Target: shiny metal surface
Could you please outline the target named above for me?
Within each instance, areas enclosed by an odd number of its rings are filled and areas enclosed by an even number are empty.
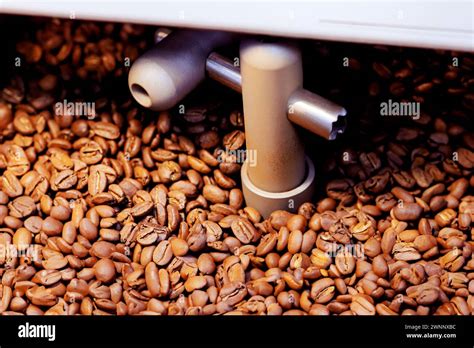
[[[217,53],[213,52],[208,56],[206,63],[206,69],[208,74],[211,78],[232,89],[237,92],[242,93],[241,82],[241,78],[240,71],[239,67],[235,66],[230,60]]]
[[[346,125],[346,110],[342,107],[322,97],[304,89],[301,89],[294,92],[291,96],[288,102],[289,111],[287,116],[291,121],[328,140],[334,140],[337,136],[345,131]]]

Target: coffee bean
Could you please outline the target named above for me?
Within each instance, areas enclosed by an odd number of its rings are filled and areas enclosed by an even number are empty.
[[[176,162],[170,161],[166,161],[164,162],[158,166],[158,173],[162,182],[167,183],[178,180],[181,178],[182,172],[181,168]]]
[[[325,278],[317,281],[312,284],[311,291],[311,297],[316,303],[323,304],[328,302],[334,297],[335,291],[334,280],[329,278]]]
[[[247,294],[247,290],[246,286],[242,283],[238,283],[234,282],[235,283],[229,283],[223,286],[220,291],[219,296],[220,300],[227,305],[232,306],[240,302]]]
[[[91,122],[90,125],[95,134],[104,138],[107,139],[113,140],[119,138],[120,134],[120,130],[119,127],[114,124],[108,122],[104,122],[98,121],[100,122]]]
[[[354,197],[352,191],[352,186],[350,180],[333,180],[327,185],[326,190],[328,196],[333,199],[341,201],[341,204],[345,205],[351,203]]]
[[[243,218],[239,218],[239,219],[234,220],[231,225],[231,227],[232,231],[237,239],[243,243],[247,244],[248,243],[254,239],[257,233],[256,229],[255,228],[248,220]]]
[[[256,255],[259,256],[266,255],[272,251],[275,247],[278,239],[278,235],[275,233],[268,233],[261,238],[256,250]]]
[[[79,230],[80,234],[86,238],[87,240],[92,241],[96,239],[98,234],[98,229],[96,225],[88,218],[83,218],[85,219],[82,219],[79,225]]]
[[[222,189],[215,185],[205,185],[203,189],[203,196],[208,200],[213,203],[224,203],[227,201],[228,197],[228,192]]]
[[[153,262],[149,262],[146,267],[145,272],[145,279],[147,287],[153,297],[156,297],[160,295],[160,283],[158,269],[155,263]]]
[[[74,171],[70,170],[62,170],[64,171],[58,172],[51,177],[51,179],[50,184],[52,189],[56,191],[62,190],[66,190],[72,188],[77,183],[78,179]]]
[[[154,251],[153,254],[153,261],[159,266],[163,266],[169,263],[171,260],[173,256],[172,249],[169,241],[161,241],[157,246]]]
[[[245,141],[245,133],[239,130],[236,130],[232,132],[227,134],[223,139],[223,143],[225,147],[229,150],[236,150],[243,146],[243,145]]]
[[[23,188],[20,182],[15,175],[11,172],[7,170],[3,174],[0,179],[1,179],[2,189],[5,194],[12,198],[17,197],[23,194]]]
[[[401,203],[403,204],[399,204],[392,210],[394,215],[398,220],[405,221],[412,221],[417,220],[420,216],[422,212],[422,209],[418,204],[414,203]]]
[[[185,240],[184,240],[180,238],[176,238],[171,240],[171,247],[172,251],[175,256],[182,256],[186,255],[189,249],[188,245]]]
[[[114,279],[116,270],[115,271],[115,266],[113,262],[110,259],[104,258],[96,262],[93,268],[96,279],[101,281],[107,283]]]
[[[401,171],[397,172],[391,173],[396,182],[401,186],[406,189],[409,189],[413,187],[416,183],[415,179],[413,177],[409,172],[403,171]]]
[[[13,236],[13,243],[17,249],[18,250],[24,250],[30,247],[32,240],[32,235],[30,231],[29,231],[25,228],[19,228],[15,233]]]
[[[32,280],[37,282],[43,285],[48,286],[52,285],[56,283],[61,280],[62,277],[60,272],[56,270],[43,270],[36,273]]]
[[[103,157],[103,151],[99,144],[97,142],[90,140],[81,147],[80,150],[79,156],[80,160],[89,165],[94,164],[95,164],[101,161]]]
[[[335,258],[335,263],[338,270],[344,275],[346,275],[352,273],[355,268],[355,259],[353,255],[346,251],[343,251],[338,253]]]
[[[22,196],[17,198],[16,198],[11,202],[8,205],[9,210],[10,210],[9,214],[14,217],[21,218],[27,217],[32,214],[35,209],[36,209],[36,205],[34,201],[31,197],[26,196]]]
[[[368,298],[368,297],[361,295],[355,295],[357,296],[353,296],[352,301],[350,307],[352,312],[357,315],[374,315],[375,313],[375,308],[373,304]]]
[[[57,300],[57,296],[51,293],[51,291],[43,286],[38,287],[38,286],[30,288],[26,291],[26,295],[31,301],[34,305],[41,306],[46,306],[50,307],[56,304]]]
[[[41,230],[49,236],[53,236],[58,235],[62,232],[63,224],[59,221],[51,217],[47,217],[47,218],[43,220]]]
[[[64,268],[68,263],[68,259],[60,255],[55,255],[47,259],[42,262],[44,269],[49,270],[58,270]]]

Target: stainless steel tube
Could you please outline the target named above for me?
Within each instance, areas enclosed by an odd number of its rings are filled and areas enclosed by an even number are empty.
[[[292,94],[288,102],[289,107],[288,118],[293,122],[326,139],[333,140],[340,134],[344,132],[346,127],[346,119],[345,121],[346,110],[342,107],[326,99],[307,90],[299,89]]]
[[[230,60],[217,53],[213,52],[208,56],[206,63],[206,70],[208,74],[211,78],[232,89],[237,92],[241,93],[242,91],[240,69],[233,64]]]

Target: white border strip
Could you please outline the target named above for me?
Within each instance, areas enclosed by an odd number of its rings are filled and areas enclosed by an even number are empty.
[[[396,45],[416,47],[450,49],[474,52],[474,1],[466,0],[441,1],[437,0],[297,0],[172,0],[140,0],[134,1],[110,0],[0,0],[0,13],[20,14],[57,17],[138,23],[169,26],[214,29],[292,37],[363,43]]]

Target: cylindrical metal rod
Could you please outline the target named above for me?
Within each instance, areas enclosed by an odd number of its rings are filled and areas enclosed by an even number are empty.
[[[209,76],[213,79],[230,88],[239,93],[243,92],[242,91],[240,69],[233,64],[230,60],[217,53],[213,52],[208,57],[206,63],[206,70]]]
[[[344,132],[346,124],[345,121],[346,110],[342,107],[322,97],[307,90],[301,88],[292,93],[288,101],[288,116],[289,120],[310,131],[328,140],[334,140],[340,134]],[[209,77],[215,80],[239,93],[242,91],[240,69],[236,66],[227,58],[217,53],[213,52],[207,57],[206,68]]]
[[[304,89],[299,89],[292,94],[288,102],[289,110],[288,117],[291,121],[328,140],[334,140],[337,136],[345,131],[346,125],[345,115],[347,111],[342,107],[322,97]]]

